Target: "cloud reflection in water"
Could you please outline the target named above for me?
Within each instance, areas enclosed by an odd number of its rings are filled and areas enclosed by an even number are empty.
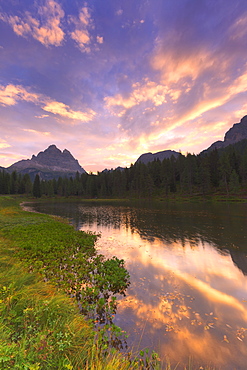
[[[131,284],[127,292],[127,296],[119,301],[119,307],[114,322],[130,334],[128,341],[130,349],[139,350],[147,347],[159,352],[161,359],[168,357],[174,366],[179,362],[182,369],[191,355],[194,365],[203,366],[211,364],[213,368],[246,370],[247,346],[247,271],[246,245],[247,233],[246,204],[188,204],[171,203],[127,204],[105,204],[85,203],[51,203],[34,207],[38,211],[68,217],[76,228],[93,231],[102,235],[97,244],[97,248],[108,257],[114,255],[124,259],[131,276]]]
[[[240,369],[244,369],[247,352],[245,333],[247,329],[247,280],[245,274],[234,265],[230,254],[226,251],[220,251],[208,243],[198,240],[193,243],[187,242],[183,243],[177,242],[166,243],[158,238],[144,239],[137,232],[128,228],[112,228],[93,224],[90,228],[102,231],[102,236],[99,240],[97,246],[102,254],[114,255],[125,260],[127,268],[131,275],[131,284],[125,299],[120,300],[115,322],[130,334],[130,347],[139,350],[145,347],[154,348],[159,351],[162,357],[168,356],[172,362],[187,363],[189,355],[201,365],[211,363],[231,369],[236,363]]]

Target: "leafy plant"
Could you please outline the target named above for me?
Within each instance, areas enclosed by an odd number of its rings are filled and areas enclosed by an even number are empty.
[[[124,261],[114,257],[110,259],[106,259],[103,255],[98,254],[94,246],[95,241],[99,236],[93,233],[78,231],[63,220],[46,216],[44,215],[34,215],[38,218],[31,217],[27,212],[24,223],[18,217],[18,212],[16,212],[16,222],[9,224],[6,220],[2,227],[2,231],[5,236],[13,240],[17,249],[19,258],[25,263],[30,272],[37,272],[41,273],[45,281],[51,282],[71,297],[77,300],[81,313],[93,322],[95,326],[104,325],[113,325],[112,318],[116,312],[117,306],[117,295],[120,294],[124,295],[129,283],[129,274],[124,266]],[[113,334],[109,339],[112,345],[116,345],[120,346],[119,339],[113,340]],[[29,331],[35,330],[31,325]],[[112,333],[116,332],[114,325]]]

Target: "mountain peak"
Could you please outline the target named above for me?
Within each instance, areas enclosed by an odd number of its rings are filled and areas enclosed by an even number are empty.
[[[55,144],[51,144],[45,151],[57,151],[61,152],[61,150],[57,148]]]
[[[247,115],[245,115],[240,121],[239,123],[236,123],[225,133],[224,140],[215,142],[207,149],[202,152],[203,153],[210,151],[217,148],[218,149],[223,148],[229,145],[234,144],[242,140],[247,139]]]
[[[13,165],[8,168],[11,170],[15,170],[18,172],[24,172],[35,171],[49,173],[55,172],[60,174],[60,176],[71,176],[77,172],[82,173],[86,172],[80,165],[78,161],[72,155],[67,149],[64,149],[63,152],[59,149],[53,144],[46,149],[38,153],[37,156],[33,155],[31,159],[26,160],[22,160],[13,164]]]
[[[63,157],[68,159],[69,158],[73,158],[74,160],[74,158],[70,152],[71,151],[69,151],[66,149],[64,149],[62,153]]]
[[[136,163],[139,162],[146,164],[149,162],[151,162],[158,159],[161,161],[162,161],[165,159],[171,158],[173,155],[176,159],[178,157],[180,153],[172,150],[166,150],[155,153],[152,153],[150,152],[143,154],[137,159]]]

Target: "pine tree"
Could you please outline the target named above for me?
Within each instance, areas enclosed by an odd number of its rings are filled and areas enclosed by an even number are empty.
[[[41,188],[40,179],[38,174],[36,174],[33,186],[33,196],[37,198],[41,197]]]
[[[235,169],[233,169],[233,171],[231,173],[229,183],[229,189],[231,193],[235,193],[239,192],[240,188],[239,176],[238,175]]]

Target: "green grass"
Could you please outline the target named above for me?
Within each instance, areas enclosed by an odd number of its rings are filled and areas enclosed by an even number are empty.
[[[17,203],[11,199],[0,197],[0,204],[0,284],[0,369],[82,369],[86,361],[87,356],[93,345],[94,335],[91,327],[78,312],[74,302],[63,294],[58,292],[52,285],[43,282],[40,276],[36,273],[28,273],[16,257],[16,242],[14,236],[14,229],[26,224],[33,225],[42,224],[46,218],[35,217],[28,214],[24,215],[18,208]],[[12,237],[5,236],[7,230],[12,230]]]
[[[72,301],[55,291],[53,287],[43,283],[33,274],[28,275],[22,270],[20,265],[14,264],[8,271],[1,280],[0,304],[1,316],[0,368],[7,369],[19,368],[22,369],[61,369],[72,368],[79,369],[84,367],[87,356],[93,344],[93,333],[90,327],[81,316],[77,315],[77,310]]]
[[[76,302],[65,295],[63,287],[59,290],[52,284],[43,281],[45,274],[38,273],[35,263],[42,269],[44,268],[42,261],[47,265],[49,261],[61,258],[64,251],[81,247],[88,256],[94,255],[94,235],[76,232],[71,226],[52,217],[22,211],[19,206],[19,200],[11,197],[0,197],[0,369],[108,369],[115,369],[117,364],[117,369],[129,369],[133,367],[121,354],[102,351],[99,342],[95,340],[96,336],[92,326],[79,312]],[[27,268],[36,271],[28,272]]]
[[[52,285],[43,283],[36,274],[27,274],[19,264],[12,264],[5,261],[5,268],[8,267],[8,271],[3,273],[1,265],[0,283],[1,281],[0,302],[0,369],[99,369],[128,369],[135,368],[119,353],[103,355],[100,347],[95,340],[95,334],[92,328],[78,312],[77,308],[71,299],[56,291]]]
[[[201,202],[230,202],[234,203],[235,202],[239,202],[246,203],[247,201],[247,197],[246,195],[240,196],[242,195],[230,195],[228,196],[223,194],[205,195],[206,196],[200,195],[191,195],[173,194],[166,197],[158,197],[154,199],[155,201],[155,199],[159,201],[165,201],[178,202],[176,203],[183,202],[192,202],[190,203],[196,202],[194,203]]]

